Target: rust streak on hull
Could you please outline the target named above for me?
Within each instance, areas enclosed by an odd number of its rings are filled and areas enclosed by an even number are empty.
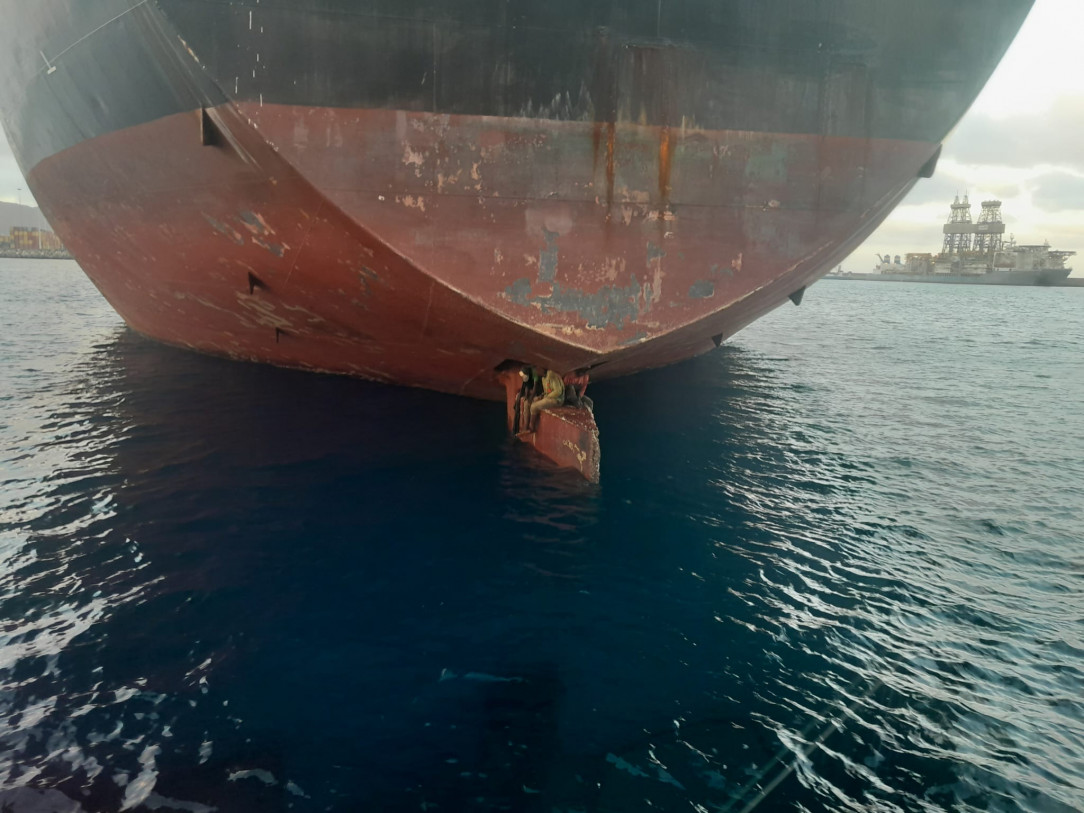
[[[595,125],[395,112],[225,105],[213,113],[238,149],[205,147],[193,133],[191,114],[173,116],[90,140],[41,162],[30,176],[58,233],[115,308],[134,329],[161,341],[229,357],[354,375],[491,399],[502,397],[493,369],[509,358],[565,371],[592,364],[598,380],[667,364],[706,351],[834,264],[872,229],[909,185],[908,168],[924,163],[933,146],[912,142],[873,141],[867,167],[853,167],[854,139],[721,132],[679,142],[678,130],[622,124],[620,137],[629,159],[616,168],[617,124],[604,123],[608,205],[591,191]],[[340,146],[328,152],[295,141],[300,122],[335,132]],[[668,192],[674,215],[662,245],[659,185]],[[712,180],[706,174],[724,145],[731,156]],[[875,197],[856,203],[850,195],[858,182]],[[827,203],[814,215],[803,204],[814,196]],[[819,169],[826,161],[836,169],[827,181]],[[771,197],[783,202],[774,209],[760,203]]]
[[[658,191],[663,210],[668,208],[671,191],[672,152],[670,127],[662,127],[659,140],[658,163]]]

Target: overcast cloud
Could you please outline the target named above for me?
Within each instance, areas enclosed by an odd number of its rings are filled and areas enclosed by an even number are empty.
[[[16,163],[6,138],[0,129],[0,201],[19,202],[20,196],[23,203],[30,204],[34,203],[27,189],[22,175]],[[20,187],[22,189],[21,196],[19,191]]]
[[[1034,180],[1030,191],[1033,202],[1039,209],[1049,212],[1062,212],[1073,209],[1084,216],[1084,176],[1064,173],[1049,173]]]
[[[966,145],[968,163],[1025,168],[1046,165],[1062,167],[1084,172],[1084,150],[1081,145],[1084,137],[1084,97],[1067,96],[1057,101],[1046,111],[999,119],[987,114],[974,112],[962,121],[953,136],[954,144]]]

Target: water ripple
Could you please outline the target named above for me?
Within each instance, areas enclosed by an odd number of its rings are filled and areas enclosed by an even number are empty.
[[[823,283],[810,291],[801,309],[781,309],[708,358],[595,388],[604,454],[602,486],[592,486],[549,466],[503,436],[500,406],[215,360],[158,347],[127,332],[72,266],[0,266],[0,310],[12,326],[0,344],[0,804],[18,813],[40,810],[461,810],[620,811],[646,810],[1064,811],[1084,809],[1084,426],[1067,404],[1084,403],[1084,347],[1078,290],[1007,290]]]

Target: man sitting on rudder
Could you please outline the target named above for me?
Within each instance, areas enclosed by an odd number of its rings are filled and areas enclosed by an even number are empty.
[[[533,432],[537,429],[538,415],[544,409],[562,406],[564,402],[564,386],[561,376],[552,370],[547,370],[543,379],[543,387],[544,393],[543,397],[532,402],[529,409],[530,419],[528,430]]]

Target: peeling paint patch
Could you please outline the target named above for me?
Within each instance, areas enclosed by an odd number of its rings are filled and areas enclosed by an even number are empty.
[[[542,231],[546,246],[539,253],[539,282],[555,282],[558,258],[557,232],[552,232],[543,227]]]
[[[277,329],[284,331],[293,330],[293,325],[289,320],[275,313],[275,305],[269,302],[257,300],[238,294],[237,299],[240,306],[246,309],[256,324]]]
[[[367,266],[363,265],[357,273],[364,293],[367,296],[371,295],[371,285],[379,280],[377,273]]]
[[[396,202],[401,204],[409,208],[414,208],[424,212],[426,208],[425,199],[421,196],[405,195],[407,196],[396,196]]]
[[[712,297],[715,293],[715,286],[713,282],[709,280],[701,280],[696,282],[690,287],[688,297],[696,299],[703,299]]]
[[[457,185],[462,174],[462,168],[453,175],[449,176],[438,172],[437,177],[437,189],[438,193],[443,191],[445,185]]]
[[[505,297],[516,304],[539,307],[544,313],[573,313],[583,319],[589,328],[625,327],[629,322],[634,322],[650,309],[652,301],[652,287],[650,283],[642,285],[631,276],[629,286],[607,285],[593,293],[573,288],[565,288],[556,282],[552,283],[552,292],[545,295],[533,295],[531,283],[527,278],[518,279],[504,290]]]
[[[667,252],[649,241],[647,245],[647,267],[652,270],[652,284],[645,285],[646,312],[661,299],[664,274],[662,261],[666,256]]]
[[[581,470],[587,459],[587,453],[581,449],[579,445],[570,440],[566,439],[563,442],[564,446],[572,453],[578,462]]]
[[[237,231],[228,225],[206,214],[203,214],[204,219],[218,232],[230,238],[236,245],[244,245],[244,237]]]
[[[289,247],[285,244],[279,244],[269,243],[259,238],[254,238],[253,243],[263,248],[271,253],[278,258],[282,258]]]
[[[737,257],[730,261],[729,264],[722,263],[718,264],[712,264],[710,267],[710,276],[717,278],[726,277],[733,278],[735,272],[741,272],[743,261],[743,254],[739,253]]]
[[[239,214],[243,225],[253,236],[253,243],[265,249],[278,258],[282,258],[289,249],[289,245],[274,243],[261,238],[276,234],[260,214],[249,211],[243,211]],[[239,232],[235,232],[224,224],[220,224],[238,236],[234,241],[243,246],[243,237]],[[203,216],[215,225],[211,218],[205,215]]]
[[[626,263],[624,257],[616,257],[612,258],[607,258],[603,260],[603,272],[606,279],[612,282],[616,280],[620,274],[624,273],[626,267]]]
[[[414,167],[416,177],[421,177],[421,169],[424,163],[424,156],[419,152],[412,150],[408,144],[404,144],[404,154],[402,160],[404,165]]]
[[[505,296],[510,300],[518,304],[525,305],[530,304],[531,286],[529,279],[524,277],[516,280],[509,286],[505,289]]]
[[[249,211],[242,211],[240,217],[243,222],[250,232],[263,235],[274,234],[275,232],[267,223],[260,214]]]

